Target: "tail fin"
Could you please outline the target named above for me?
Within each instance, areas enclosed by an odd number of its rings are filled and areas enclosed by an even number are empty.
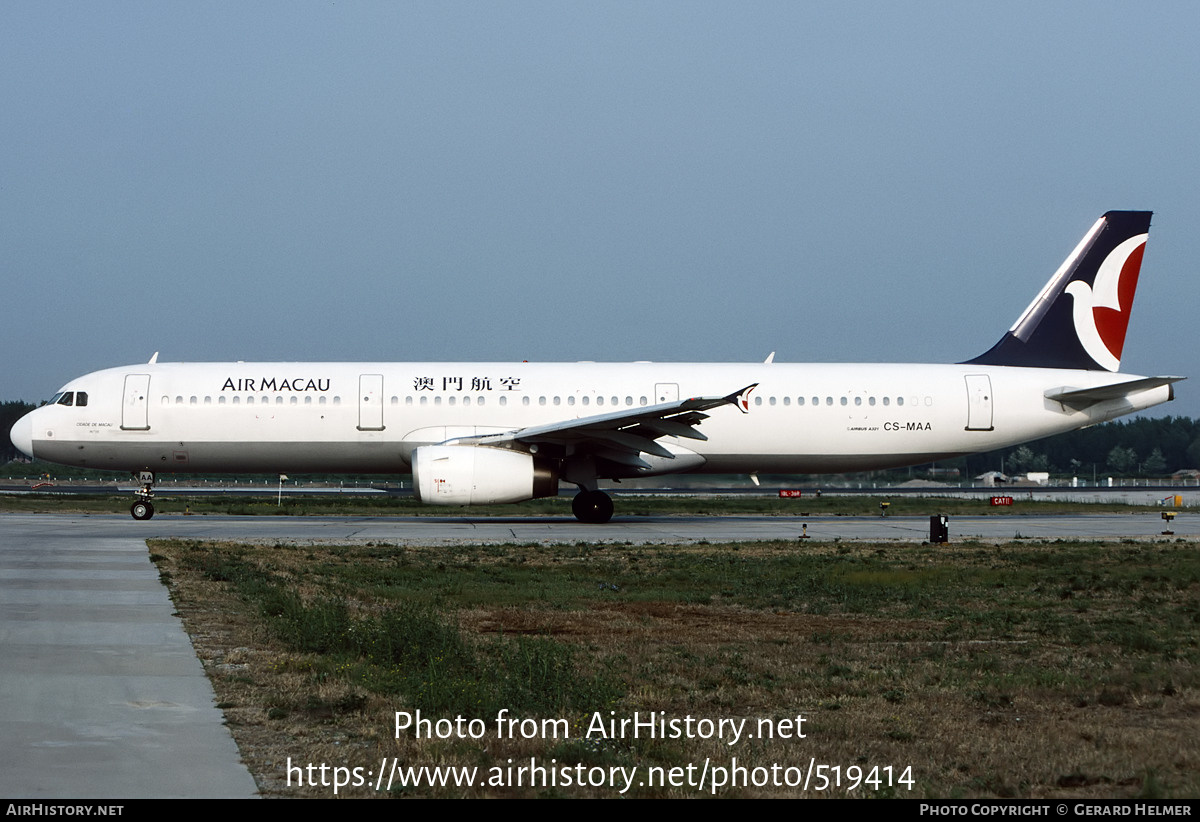
[[[1003,338],[984,354],[966,362],[971,364],[1118,371],[1152,212],[1110,211],[1100,218]]]

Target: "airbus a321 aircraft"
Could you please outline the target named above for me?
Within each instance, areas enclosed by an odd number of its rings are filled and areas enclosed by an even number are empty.
[[[612,498],[598,488],[601,480],[679,473],[812,473],[858,471],[918,464],[1004,447],[1097,423],[1169,401],[1179,377],[1142,377],[1118,374],[1120,359],[1151,217],[1150,212],[1109,212],[1099,219],[1003,338],[985,354],[959,364],[783,364],[579,363],[167,363],[151,362],[95,372],[68,382],[47,404],[22,417],[12,429],[13,444],[30,456],[62,464],[133,472],[141,485],[131,511],[135,519],[151,518],[154,475],[159,472],[353,472],[412,475],[417,499],[436,506],[515,502],[558,494],[560,480],[580,487],[572,509],[581,522],[606,522],[613,514]]]

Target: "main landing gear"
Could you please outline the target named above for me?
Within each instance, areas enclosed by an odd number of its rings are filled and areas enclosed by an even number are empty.
[[[614,507],[611,497],[603,491],[586,489],[580,491],[573,499],[572,508],[574,516],[583,523],[601,524],[608,522],[613,515]]]
[[[151,501],[153,497],[153,492],[152,488],[155,477],[154,473],[149,471],[142,471],[135,475],[141,486],[135,493],[138,499],[132,504],[130,510],[132,517],[136,520],[149,520],[154,514],[154,507]]]

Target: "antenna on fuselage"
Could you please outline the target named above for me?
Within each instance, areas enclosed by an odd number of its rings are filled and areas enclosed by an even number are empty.
[[[148,361],[149,364],[156,364],[159,354],[157,350]]]

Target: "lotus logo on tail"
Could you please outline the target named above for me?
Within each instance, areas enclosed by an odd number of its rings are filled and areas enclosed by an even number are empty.
[[[1064,290],[1073,297],[1073,320],[1078,339],[1089,356],[1100,366],[1111,371],[1118,370],[1147,235],[1143,233],[1125,240],[1110,252],[1098,269],[1091,287],[1081,280],[1071,281]]]

